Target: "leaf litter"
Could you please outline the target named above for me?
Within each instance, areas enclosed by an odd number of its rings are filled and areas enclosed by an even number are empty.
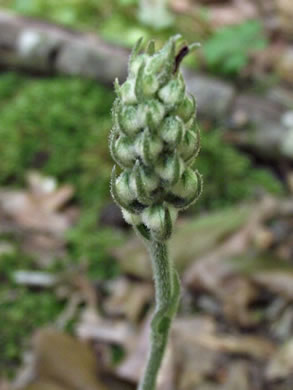
[[[217,390],[288,389],[292,379],[293,283],[293,268],[288,255],[292,249],[289,238],[293,233],[293,204],[291,199],[281,200],[269,197],[265,197],[256,203],[225,210],[191,219],[182,218],[178,226],[174,245],[174,260],[182,276],[182,304],[172,329],[170,342],[158,383],[158,390]],[[39,329],[33,337],[30,349],[31,359],[20,370],[10,389],[40,390],[119,389],[134,389],[143,368],[148,347],[148,334],[154,294],[150,272],[143,275],[142,270],[149,265],[136,266],[135,259],[141,259],[141,265],[145,261],[144,248],[135,236],[131,236],[128,241],[113,252],[125,273],[117,279],[102,282],[97,286],[87,279],[86,270],[82,267],[56,276],[54,287],[56,293],[68,302],[60,316],[50,328]],[[38,277],[42,280],[45,275],[16,273],[19,282],[35,284]],[[25,219],[10,215],[11,222],[23,230],[30,226],[29,218]],[[65,330],[73,317],[77,318],[71,337]],[[48,278],[44,281],[38,288],[47,288]],[[40,225],[40,229],[49,232],[48,226]]]

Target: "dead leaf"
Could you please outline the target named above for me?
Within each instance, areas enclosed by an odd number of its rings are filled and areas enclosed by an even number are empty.
[[[35,364],[36,375],[40,380],[51,381],[61,386],[65,386],[72,390],[106,390],[107,388],[98,380],[97,373],[97,361],[92,349],[85,343],[76,339],[69,335],[52,329],[44,329],[37,332],[34,338]]]
[[[110,295],[103,303],[104,309],[108,315],[113,316],[123,316],[128,319],[131,323],[135,323],[138,319],[146,305],[148,303],[152,300],[154,294],[153,291],[153,286],[148,283],[138,282],[134,282],[122,277],[110,282],[108,285]]]
[[[28,181],[29,187],[28,191],[16,191],[2,190],[0,193],[0,206],[3,213],[22,229],[24,229],[57,235],[63,234],[73,221],[64,213],[58,211],[73,195],[73,189],[70,185],[65,185],[57,190],[56,183],[49,179],[35,173],[28,175]]]
[[[266,216],[271,213],[275,206],[276,202],[272,199],[268,198],[258,205],[260,206],[255,206],[256,210],[251,215],[251,217],[245,226],[231,236],[221,245],[217,248],[193,263],[191,267],[187,268],[183,276],[183,282],[185,286],[195,291],[206,291],[213,294],[222,302],[225,314],[230,320],[235,320],[242,325],[247,325],[252,324],[254,320],[246,309],[254,298],[257,292],[251,280],[245,275],[239,275],[239,265],[229,259],[245,254],[254,241],[254,232],[259,229],[259,225]]]
[[[251,388],[250,379],[249,381],[250,376],[249,367],[247,362],[242,360],[242,361],[235,362],[231,362],[228,367],[227,366],[228,371],[226,375],[226,379],[222,386],[219,386],[219,390],[250,390]]]
[[[258,272],[252,275],[252,279],[257,283],[269,290],[290,300],[291,302],[293,299],[293,271],[290,272],[289,270],[283,271],[274,270],[272,271],[264,271]]]
[[[242,23],[246,20],[256,18],[258,13],[257,8],[253,2],[249,1],[244,2],[240,0],[234,0],[234,4],[224,5],[218,5],[209,7],[209,19],[210,23],[213,28],[217,28],[229,25],[233,25]]]
[[[293,4],[291,0],[275,0],[276,4],[276,10],[280,20],[280,27],[282,31],[286,33],[289,37],[293,38],[293,27],[292,23],[293,15]]]
[[[283,51],[276,61],[275,66],[276,71],[281,78],[291,84],[293,83],[292,67],[293,65],[293,46],[288,46],[285,51],[284,49]],[[292,28],[292,37],[293,35],[293,26]],[[292,24],[292,19],[291,22]]]
[[[72,198],[73,192],[72,186],[68,185],[64,185],[58,189],[56,182],[53,178],[44,177],[37,173],[29,173],[27,177],[28,186],[28,190],[0,190],[0,230],[14,233],[21,238],[22,246],[25,252],[38,256],[45,264],[53,257],[57,255],[62,256],[65,252],[65,242],[64,235],[66,231],[74,222],[77,216],[77,210],[71,207],[64,210],[63,209],[67,202]]]
[[[185,318],[180,318],[175,321],[173,328],[176,336],[180,338],[180,342],[183,347],[187,345],[198,345],[209,349],[216,352],[235,354],[242,354],[259,359],[264,359],[272,355],[275,350],[274,344],[264,338],[253,336],[248,336],[240,334],[235,336],[221,332],[217,332],[215,321],[208,317],[200,316],[196,318],[189,317]]]
[[[70,390],[69,388],[62,385],[59,385],[53,382],[40,380],[26,387],[24,390]]]
[[[293,370],[293,340],[291,339],[284,343],[276,353],[270,360],[266,369],[266,377],[271,380],[283,379],[292,374]]]
[[[3,379],[0,378],[0,390],[11,390],[11,387],[7,380]]]
[[[89,308],[84,311],[81,317],[80,321],[77,325],[76,330],[77,334],[81,339],[86,340],[99,341],[104,343],[108,343],[117,344],[123,346],[127,348],[131,340],[135,333],[134,330],[128,322],[120,319],[114,320],[103,318],[99,316],[97,312]]]

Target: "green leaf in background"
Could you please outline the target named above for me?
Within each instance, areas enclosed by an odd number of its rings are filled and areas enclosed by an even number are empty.
[[[233,74],[242,70],[247,64],[249,60],[249,56],[253,51],[264,49],[268,44],[261,25],[258,21],[251,20],[241,24],[222,28],[217,31],[203,46],[203,51],[205,59],[207,65],[212,71],[227,74]]]

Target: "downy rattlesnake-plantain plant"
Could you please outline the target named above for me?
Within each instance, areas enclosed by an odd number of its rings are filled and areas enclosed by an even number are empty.
[[[170,237],[179,210],[185,209],[195,202],[201,193],[202,183],[201,177],[193,166],[199,150],[199,131],[195,121],[196,107],[194,98],[186,94],[184,81],[179,69],[181,59],[199,44],[186,45],[179,34],[171,38],[162,49],[156,52],[154,42],[150,41],[142,54],[141,52],[142,40],[137,41],[129,60],[128,78],[121,86],[115,80],[116,99],[113,106],[113,127],[110,137],[110,148],[112,156],[123,172],[117,177],[114,165],[111,182],[111,190],[114,200],[121,208],[125,220],[132,225],[136,231],[143,239],[149,249],[155,281],[156,299],[156,306],[151,325],[151,345],[147,365],[138,390],[155,390],[156,380],[166,346],[171,322],[177,310],[180,293],[180,283],[178,275],[168,256],[167,241]]]

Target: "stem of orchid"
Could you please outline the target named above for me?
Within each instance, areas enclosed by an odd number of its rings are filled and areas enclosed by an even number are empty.
[[[149,249],[151,257],[153,271],[155,282],[156,304],[155,312],[151,324],[151,344],[146,367],[141,381],[137,390],[154,390],[161,363],[163,359],[167,344],[169,332],[172,320],[176,313],[180,295],[180,284],[177,272],[173,267],[170,261],[166,243],[151,240],[149,244]]]

